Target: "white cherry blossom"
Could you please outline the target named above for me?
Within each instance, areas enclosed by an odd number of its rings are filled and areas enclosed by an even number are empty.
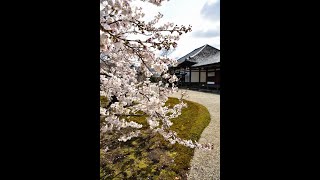
[[[107,105],[100,107],[100,114],[103,118],[101,124],[101,135],[112,132],[119,132],[118,140],[125,142],[134,137],[139,136],[142,125],[132,121],[125,117],[138,116],[145,116],[149,128],[155,132],[160,134],[172,144],[177,143],[193,148],[200,148],[205,149],[209,147],[190,140],[184,140],[178,137],[176,133],[170,130],[172,124],[171,119],[178,117],[181,113],[182,108],[187,107],[182,98],[185,94],[183,93],[180,99],[180,103],[170,107],[164,105],[170,94],[177,91],[175,84],[179,79],[174,75],[171,75],[168,71],[170,66],[176,66],[177,62],[176,60],[164,57],[156,57],[155,52],[164,49],[176,48],[180,35],[191,31],[191,26],[177,26],[172,23],[158,24],[163,15],[159,13],[153,20],[147,22],[142,19],[144,16],[143,9],[132,5],[132,0],[100,0],[100,51],[101,55],[100,78],[100,95],[107,99]],[[160,6],[164,0],[141,0],[144,2]],[[157,74],[161,77],[161,81],[157,82],[151,82],[150,77]],[[108,146],[103,148],[108,150]]]

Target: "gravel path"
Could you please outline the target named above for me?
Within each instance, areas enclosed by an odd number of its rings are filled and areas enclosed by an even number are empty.
[[[194,91],[187,90],[188,97],[185,99],[196,102],[203,105],[207,108],[210,113],[211,120],[209,124],[205,129],[202,134],[199,141],[201,143],[210,143],[214,145],[214,150],[208,151],[200,150],[196,149],[193,159],[191,161],[191,168],[189,174],[189,178],[187,179],[194,180],[220,180],[220,95],[209,93]],[[172,97],[179,97],[181,94],[180,89],[179,92],[172,95]]]

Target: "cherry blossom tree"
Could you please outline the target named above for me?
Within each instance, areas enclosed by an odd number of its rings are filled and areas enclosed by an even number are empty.
[[[159,26],[159,20],[164,16],[160,13],[151,20],[147,22],[143,20],[144,14],[141,7],[134,7],[131,0],[100,0],[100,59],[101,63],[100,72],[100,96],[106,98],[106,103],[100,107],[101,123],[100,134],[102,138],[108,132],[118,136],[119,141],[126,141],[138,136],[140,132],[141,124],[129,120],[125,117],[134,116],[145,116],[149,127],[152,131],[161,135],[172,144],[177,143],[193,148],[211,149],[213,147],[209,144],[201,144],[192,141],[179,138],[176,133],[169,129],[172,124],[171,119],[178,117],[181,113],[181,109],[187,106],[183,101],[184,92],[181,94],[180,103],[170,107],[165,105],[169,95],[178,90],[174,83],[178,80],[176,76],[168,73],[169,66],[176,66],[177,61],[163,56],[156,57],[155,52],[161,50],[169,50],[176,47],[180,36],[191,31],[191,27],[179,26],[172,23],[166,23]],[[155,83],[150,82],[150,77],[155,74],[160,75],[163,80]],[[159,7],[164,0],[141,0],[146,3],[151,3]],[[100,142],[103,149],[108,150],[108,143]]]

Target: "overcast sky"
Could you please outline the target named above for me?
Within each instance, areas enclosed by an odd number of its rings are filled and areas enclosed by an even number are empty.
[[[172,58],[179,58],[185,55],[195,49],[203,45],[208,44],[220,50],[220,0],[171,0],[168,2],[164,2],[162,6],[158,7],[148,3],[137,2],[139,6],[141,6],[146,15],[146,20],[150,19],[156,15],[160,12],[164,15],[162,22],[172,22],[178,25],[192,26],[192,32],[182,35],[180,40],[178,42],[178,46],[176,50],[169,56]]]

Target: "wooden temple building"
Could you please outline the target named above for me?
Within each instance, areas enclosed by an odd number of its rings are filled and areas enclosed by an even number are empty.
[[[179,78],[178,86],[187,88],[192,89],[199,89],[197,90],[205,89],[209,90],[214,89],[220,91],[220,50],[217,49],[211,46],[206,44],[206,45],[200,47],[196,49],[184,56],[178,59],[178,65],[170,70]]]

